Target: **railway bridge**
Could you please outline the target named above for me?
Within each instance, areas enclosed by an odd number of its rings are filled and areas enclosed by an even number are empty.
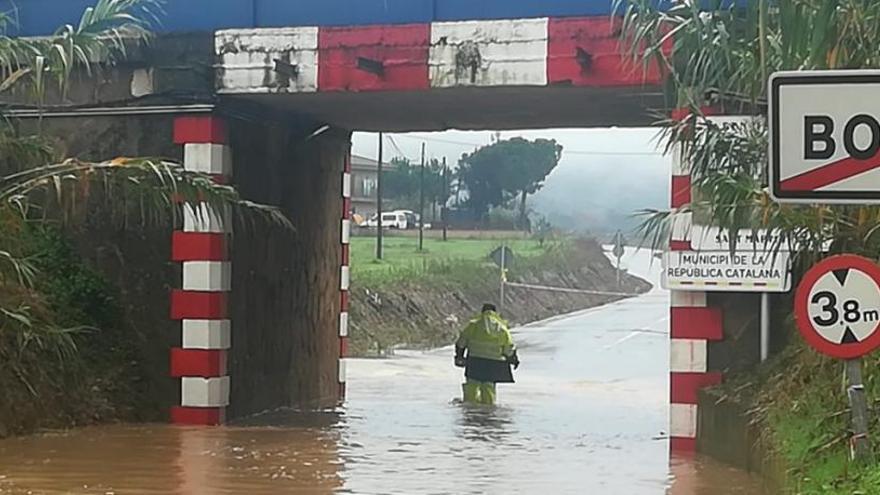
[[[260,232],[239,231],[233,237],[222,217],[191,214],[175,230],[146,237],[162,255],[144,270],[120,275],[149,306],[143,321],[155,327],[156,340],[149,342],[164,377],[155,384],[169,400],[171,422],[189,424],[210,424],[280,406],[329,406],[345,397],[348,318],[350,207],[350,132],[650,125],[650,110],[664,108],[662,71],[634,65],[623,59],[618,19],[612,18],[610,0],[324,0],[316,3],[290,0],[173,0],[166,2],[153,43],[132,52],[125,63],[84,79],[64,102],[56,100],[40,111],[17,104],[10,113],[26,124],[40,115],[45,129],[63,139],[69,153],[96,159],[122,155],[167,156],[181,161],[189,169],[211,173],[236,185],[246,199],[280,206],[298,228],[293,237],[264,226]],[[671,299],[671,433],[673,449],[694,449],[697,389],[720,380],[720,369],[713,368],[711,346],[723,340],[721,309],[710,306],[704,292],[673,293]],[[42,35],[65,23],[74,23],[92,0],[32,0],[16,3],[19,35]],[[677,207],[690,201],[688,168],[678,165],[672,180],[672,204]],[[687,227],[677,230],[672,249],[690,249]]]

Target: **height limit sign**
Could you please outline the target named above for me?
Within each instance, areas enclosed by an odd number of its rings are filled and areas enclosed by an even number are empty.
[[[772,197],[778,202],[805,203],[880,203],[880,71],[804,71],[775,73],[770,80],[769,120],[770,124],[770,188]]]
[[[851,359],[867,354],[880,346],[880,268],[873,260],[853,255],[839,255],[827,258],[814,266],[804,275],[795,295],[795,315],[798,327],[805,340],[818,351],[833,357]]]

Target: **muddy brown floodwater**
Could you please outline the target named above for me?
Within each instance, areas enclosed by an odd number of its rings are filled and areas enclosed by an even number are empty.
[[[494,408],[466,407],[457,402],[461,383],[460,371],[452,366],[450,349],[402,353],[390,360],[354,360],[349,367],[349,401],[343,409],[321,412],[276,411],[233,426],[217,428],[184,428],[161,425],[106,426],[8,439],[0,442],[0,494],[334,494],[537,494],[706,495],[763,494],[759,481],[740,471],[705,459],[669,459],[666,439],[668,382],[668,294],[657,287],[649,294],[517,329],[523,364],[517,373],[518,384],[500,387],[500,405]],[[659,264],[644,252],[628,252],[625,260],[630,271],[656,283]]]

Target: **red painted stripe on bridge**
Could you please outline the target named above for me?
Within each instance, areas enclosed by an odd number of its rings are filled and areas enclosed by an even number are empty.
[[[670,338],[717,340],[723,340],[723,334],[722,313],[720,308],[712,307],[671,307],[670,312]]]
[[[187,376],[207,378],[225,376],[227,373],[227,352],[224,350],[213,350],[172,348],[170,359],[170,372],[171,376],[177,378]]]
[[[692,249],[690,240],[671,240],[669,246],[671,251],[691,251]]]
[[[180,425],[192,425],[215,426],[225,423],[225,408],[215,408],[217,407],[207,408],[173,406],[170,410],[170,423]]]
[[[640,65],[633,64],[626,59],[621,44],[621,38],[619,34],[620,20],[597,17],[575,17],[571,18],[550,18],[548,22],[547,80],[549,84],[570,84],[574,86],[606,87],[625,86],[636,86],[646,84],[658,84],[664,79],[657,63],[653,62],[645,69]],[[668,51],[672,46],[670,39],[664,51]]]
[[[696,452],[696,438],[684,437],[669,437],[670,452],[681,455],[689,455]]]
[[[671,185],[671,208],[679,208],[691,203],[691,192],[692,188],[691,177],[690,175],[673,175]]]
[[[228,133],[226,124],[224,119],[214,116],[186,116],[174,118],[174,144],[201,143],[226,144]]]
[[[723,378],[723,374],[719,372],[698,373],[690,372],[670,372],[670,402],[684,404],[698,404],[698,393],[700,389],[716,385],[721,383]]]
[[[351,219],[352,215],[352,198],[343,198],[343,219]]]
[[[409,24],[348,27],[320,27],[318,37],[319,58],[318,73],[318,91],[325,91],[427,90],[430,86],[428,71],[430,24]],[[381,73],[371,72],[359,66],[359,59],[366,59],[367,63],[381,64]]]
[[[862,160],[850,157],[839,160],[790,178],[781,181],[780,186],[781,191],[813,191],[846,179],[875,169],[880,168],[880,158],[876,155],[870,159]]]
[[[224,261],[228,259],[227,240],[227,235],[223,233],[207,233],[175,231],[172,236],[172,260],[177,262],[192,261]]]
[[[205,319],[212,320],[228,318],[228,292],[187,291],[180,289],[174,289],[171,294],[171,319],[175,320],[192,319]]]
[[[687,107],[682,107],[671,110],[670,115],[671,120],[682,121],[692,116],[691,108]],[[702,106],[699,110],[703,116],[711,116],[719,114],[719,110],[714,107],[708,106]]]

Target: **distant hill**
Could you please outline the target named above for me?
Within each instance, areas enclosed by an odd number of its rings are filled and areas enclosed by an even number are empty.
[[[641,220],[631,217],[635,211],[647,208],[667,208],[669,203],[670,157],[658,155],[654,156],[568,156],[548,178],[544,187],[530,199],[530,206],[538,213],[547,217],[553,225],[562,229],[601,234],[620,230],[631,232]]]

